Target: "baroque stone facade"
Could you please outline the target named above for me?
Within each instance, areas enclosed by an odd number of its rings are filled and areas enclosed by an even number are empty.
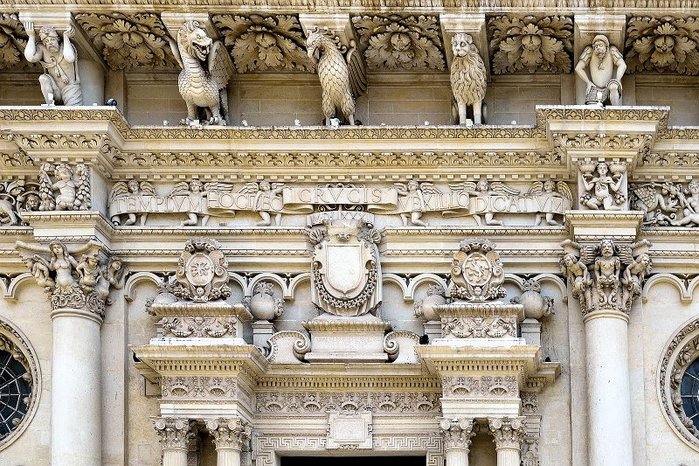
[[[699,283],[699,156],[698,5],[622,2],[400,2],[202,1],[185,6],[169,1],[24,0],[3,3],[0,31],[0,463],[63,466],[293,466],[295,457],[372,457],[420,456],[428,466],[659,465],[699,463],[699,309],[694,294]]]

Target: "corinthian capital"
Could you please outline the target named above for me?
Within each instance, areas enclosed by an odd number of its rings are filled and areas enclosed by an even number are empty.
[[[153,418],[154,427],[158,435],[161,446],[163,450],[187,450],[189,441],[194,434],[191,430],[191,424],[188,419],[176,418]]]
[[[85,310],[95,315],[100,321],[104,317],[106,305],[111,304],[108,295],[112,287],[120,288],[123,271],[122,264],[119,259],[109,257],[99,243],[91,241],[84,245],[70,248],[64,242],[54,241],[47,245],[29,244],[17,241],[17,249],[39,285],[43,287],[50,297],[52,310],[67,309]]]
[[[472,437],[476,435],[474,428],[474,420],[470,418],[463,418],[461,419],[442,419],[440,422],[440,427],[444,442],[444,446],[445,450],[457,449],[468,451],[472,441]]]
[[[617,311],[629,314],[634,299],[640,295],[644,279],[651,269],[652,262],[647,252],[652,244],[646,240],[630,244],[626,243],[619,244],[611,239],[604,239],[596,244],[583,245],[567,240],[562,243],[565,253],[561,261],[562,272],[567,275],[574,297],[578,298],[584,315],[596,311]]]
[[[525,433],[524,428],[524,416],[518,417],[488,418],[490,431],[493,435],[496,449],[519,449]]]
[[[250,438],[250,430],[248,424],[237,418],[228,419],[222,418],[207,420],[206,425],[208,431],[213,436],[216,449],[226,448],[229,449],[241,450],[244,444]]]

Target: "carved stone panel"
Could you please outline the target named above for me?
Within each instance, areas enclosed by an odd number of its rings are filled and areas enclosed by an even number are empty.
[[[491,55],[492,73],[497,74],[524,73],[570,73],[572,69],[573,39],[573,21],[571,17],[563,16],[548,16],[542,17],[530,16],[503,15],[489,18],[488,25],[489,46]]]
[[[377,71],[394,70],[433,70],[442,71],[446,70],[444,51],[439,32],[439,23],[437,17],[424,15],[416,16],[409,16],[392,15],[388,16],[356,16],[352,18],[352,22],[359,36],[359,48],[364,52],[369,69]]]
[[[341,411],[336,413],[330,413],[328,417],[328,433],[326,445],[327,449],[372,449],[372,415],[370,411],[354,412]]]
[[[637,16],[628,20],[626,35],[626,61],[630,72],[637,72],[673,73],[693,76],[699,74],[699,55],[698,44],[699,22],[696,17],[676,18],[671,16],[657,17],[641,17]]]
[[[297,17],[293,15],[272,15],[268,16],[253,14],[245,16],[237,15],[214,15],[212,19],[223,35],[225,44],[230,51],[237,73],[265,72],[269,71],[282,72],[313,72],[315,67],[306,52],[304,35]]]
[[[151,13],[140,13],[129,15],[116,12],[109,14],[84,13],[76,15],[76,19],[93,43],[99,49],[110,68],[116,70],[127,69],[174,69],[178,66],[168,44],[170,39],[164,26],[159,17]]]

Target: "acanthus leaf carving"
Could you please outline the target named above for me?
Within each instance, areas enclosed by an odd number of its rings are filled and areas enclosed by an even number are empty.
[[[699,54],[698,45],[699,21],[696,17],[676,18],[671,16],[655,17],[644,17],[636,16],[628,20],[626,35],[626,59],[630,72],[642,72],[647,71],[664,73],[674,73],[694,76],[699,74]]]
[[[492,55],[492,69],[494,74],[521,73],[570,73],[572,69],[573,33],[573,21],[571,17],[563,16],[547,16],[543,17],[529,16],[520,17],[513,15],[503,15],[490,18],[488,22],[488,33],[490,37],[489,47]]]
[[[292,72],[311,72],[315,71],[315,66],[306,53],[304,36],[298,18],[293,15],[281,15],[265,16],[253,14],[247,16],[233,15],[213,15],[213,21],[224,37],[224,43],[229,48],[236,69],[240,73],[275,71]]]
[[[356,16],[352,18],[352,22],[360,37],[359,44],[366,57],[368,67],[373,70],[419,70],[424,69],[441,71],[445,70],[445,62],[443,48],[439,32],[439,23],[437,17],[428,15],[412,16],[388,15],[390,16]]]
[[[470,418],[454,419],[448,419],[444,418],[440,420],[440,428],[444,441],[444,447],[445,451],[454,450],[464,450],[468,452],[473,438],[476,434],[476,425],[474,419]]]
[[[86,13],[77,14],[76,19],[87,35],[101,52],[107,64],[112,70],[151,69],[175,69],[177,64],[168,44],[169,36],[159,17],[151,13],[140,13],[129,15],[117,12],[108,14]]]
[[[515,449],[519,450],[525,434],[525,417],[520,416],[516,417],[488,418],[488,424],[493,437],[497,449],[504,448]]]
[[[22,53],[27,45],[27,34],[18,18],[16,14],[8,13],[2,13],[0,16],[0,69],[14,69],[19,66],[22,58]]]

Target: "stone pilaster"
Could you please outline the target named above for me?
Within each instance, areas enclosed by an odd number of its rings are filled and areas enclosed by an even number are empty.
[[[520,454],[521,444],[525,434],[524,425],[524,417],[516,417],[506,418],[488,418],[489,427],[494,439],[496,445],[497,459],[497,466],[520,466]]]
[[[237,418],[230,419],[220,418],[208,420],[206,426],[209,432],[213,437],[217,453],[217,466],[240,466],[241,462],[241,451],[244,444],[249,439],[249,431],[245,423]]]
[[[188,419],[174,418],[158,418],[153,419],[154,427],[159,437],[160,444],[162,449],[162,466],[187,466],[187,455],[189,442],[193,434],[191,430],[191,424]]]
[[[475,436],[474,427],[474,420],[470,418],[463,418],[461,419],[442,419],[440,422],[440,427],[444,442],[444,448],[446,460],[446,466],[469,466],[469,454],[472,437]]]
[[[17,243],[17,247],[39,285],[44,287],[50,298],[53,339],[52,356],[51,427],[51,465],[56,466],[98,466],[102,464],[101,440],[101,340],[100,331],[111,286],[118,286],[123,272],[120,260],[108,259],[99,243],[92,242],[69,249],[66,244],[55,241],[46,246]],[[75,414],[79,412],[79,419],[76,423]]]

